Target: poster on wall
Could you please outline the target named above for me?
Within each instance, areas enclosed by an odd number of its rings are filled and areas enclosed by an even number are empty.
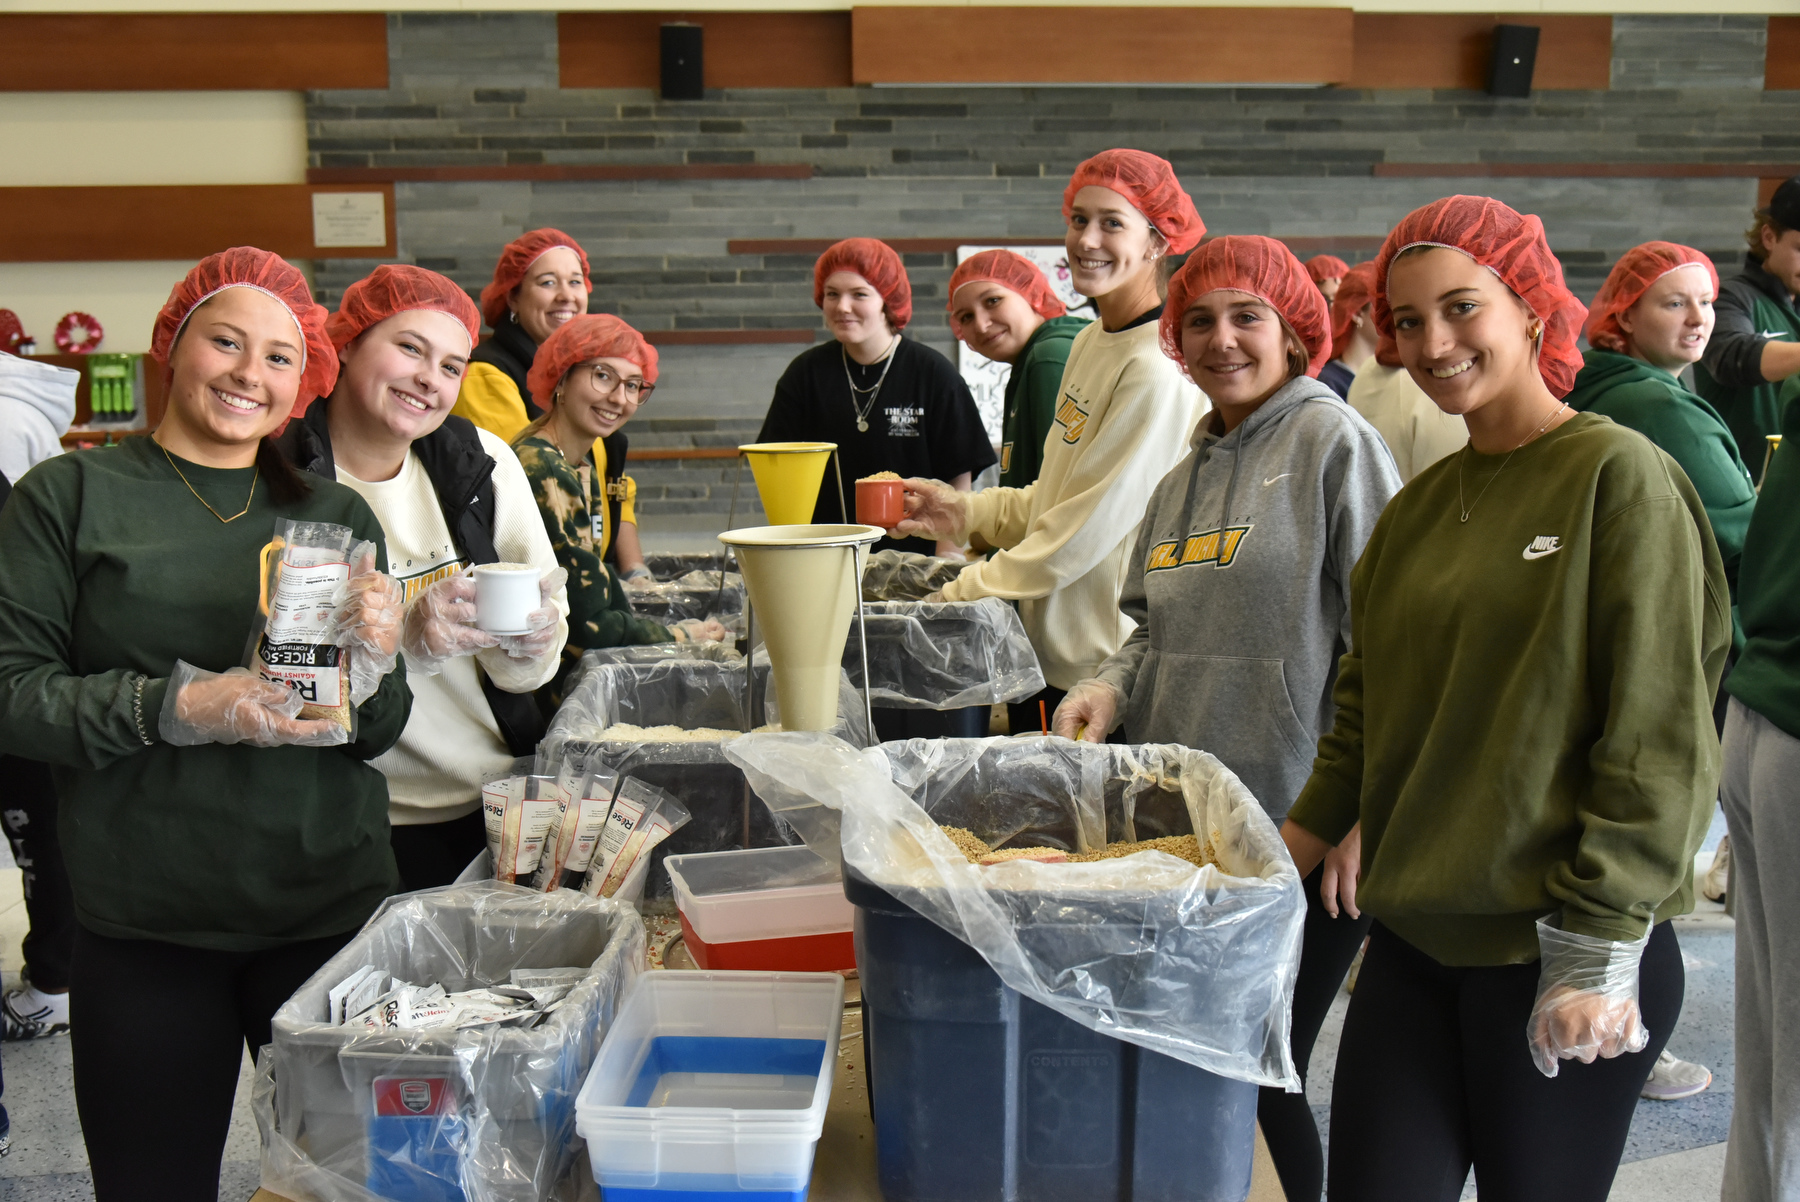
[[[959,341],[957,345],[958,370],[972,394],[991,442],[997,446],[1001,443],[1004,393],[1011,366],[986,358]],[[1076,292],[1072,284],[1064,245],[1010,246],[1005,248],[1033,262],[1043,273],[1057,296],[1074,315],[1093,317],[1095,313],[1092,300]],[[996,247],[985,245],[965,245],[957,248],[957,260],[959,264],[973,255]]]

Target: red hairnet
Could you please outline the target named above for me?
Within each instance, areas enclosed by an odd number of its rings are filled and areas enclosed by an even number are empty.
[[[1305,264],[1306,271],[1313,282],[1319,284],[1332,279],[1343,279],[1350,267],[1343,259],[1327,254],[1321,254],[1308,259]]]
[[[1161,235],[1172,253],[1184,254],[1200,242],[1206,228],[1190,197],[1182,188],[1171,165],[1166,160],[1145,152],[1127,149],[1111,149],[1091,157],[1077,167],[1063,195],[1063,214],[1066,220],[1071,215],[1074,198],[1083,186],[1096,186],[1110,189],[1127,198]]]
[[[1019,295],[1044,319],[1064,316],[1066,307],[1053,291],[1039,268],[1029,260],[1009,250],[995,249],[978,253],[960,263],[953,272],[947,288],[946,310],[953,310],[956,292],[969,283],[984,281],[993,283]]]
[[[1341,278],[1337,293],[1330,307],[1333,358],[1340,358],[1353,333],[1353,320],[1364,308],[1373,302],[1376,286],[1375,265],[1373,261],[1366,261],[1348,269]]]
[[[1170,282],[1167,301],[1161,320],[1161,342],[1166,355],[1185,366],[1180,334],[1182,317],[1195,300],[1215,290],[1231,290],[1251,294],[1269,305],[1301,340],[1309,359],[1307,374],[1316,377],[1330,354],[1330,315],[1322,295],[1312,282],[1302,264],[1283,243],[1265,236],[1221,236],[1204,244],[1190,256]]]
[[[490,327],[497,328],[507,317],[513,292],[518,288],[534,263],[548,251],[559,248],[569,249],[578,256],[584,278],[590,273],[589,261],[579,244],[565,232],[550,228],[544,228],[527,232],[505,246],[497,262],[493,279],[481,292],[480,305],[482,316]]]
[[[600,358],[620,358],[640,365],[645,383],[654,384],[658,373],[658,354],[639,332],[618,317],[607,314],[577,315],[560,326],[538,347],[527,377],[529,389],[537,406],[547,410],[559,385],[570,369],[581,363]]]
[[[896,330],[904,328],[912,315],[912,301],[910,283],[899,255],[883,241],[869,238],[851,238],[839,242],[828,248],[814,266],[814,301],[816,306],[823,307],[825,281],[833,272],[846,271],[861,276],[883,297],[885,315]]]
[[[440,274],[411,265],[381,265],[368,276],[346,288],[337,312],[329,317],[326,330],[335,348],[341,353],[344,347],[367,329],[399,313],[418,310],[443,312],[459,321],[469,334],[471,349],[479,338],[481,319],[473,301],[462,288]]]
[[[315,302],[302,272],[276,254],[252,247],[236,247],[211,255],[199,262],[171,292],[154,323],[150,352],[153,359],[167,367],[183,327],[196,308],[229,287],[250,287],[280,302],[294,321],[300,334],[303,359],[300,386],[289,420],[300,418],[313,400],[330,392],[338,372],[338,358],[326,332],[327,310]]]
[[[1690,265],[1705,267],[1715,299],[1719,289],[1719,280],[1715,266],[1707,256],[1689,247],[1664,241],[1651,241],[1632,248],[1614,265],[1591,307],[1585,332],[1590,345],[1622,353],[1627,349],[1628,339],[1618,320],[1619,314],[1635,305],[1652,286],[1665,275]]]
[[[1565,397],[1584,363],[1576,343],[1588,311],[1566,286],[1559,262],[1549,248],[1542,223],[1535,215],[1523,215],[1493,198],[1460,195],[1444,198],[1411,212],[1391,231],[1376,259],[1379,285],[1374,315],[1381,333],[1391,336],[1395,327],[1386,289],[1395,257],[1413,245],[1438,246],[1458,250],[1491,270],[1544,323],[1538,351],[1538,370],[1553,396]]]

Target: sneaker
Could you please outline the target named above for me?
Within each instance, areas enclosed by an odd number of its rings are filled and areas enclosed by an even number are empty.
[[[1721,840],[1716,850],[1711,864],[1701,880],[1700,887],[1702,894],[1709,900],[1717,902],[1724,899],[1728,889],[1730,857],[1730,843],[1729,836],[1724,836]]]
[[[68,994],[46,994],[28,984],[7,992],[0,1001],[0,1019],[4,1025],[0,1037],[9,1042],[23,1041],[65,1034],[70,1030]]]
[[[1681,1060],[1665,1049],[1659,1056],[1641,1093],[1644,1098],[1660,1101],[1675,1101],[1695,1096],[1709,1087],[1712,1077],[1710,1070],[1702,1065]]]

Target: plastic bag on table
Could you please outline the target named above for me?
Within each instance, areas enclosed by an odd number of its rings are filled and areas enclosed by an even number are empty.
[[[388,900],[357,936],[283,1005],[273,1019],[273,1044],[260,1054],[253,1104],[262,1138],[262,1186],[295,1202],[370,1202],[401,1197],[489,1202],[566,1202],[593,1195],[574,1125],[575,1097],[625,995],[643,967],[645,938],[641,921],[630,906],[565,890],[544,894],[493,881],[406,894]],[[366,964],[407,981],[442,983],[449,991],[508,984],[515,969],[587,968],[587,972],[537,1026],[373,1031],[329,1022],[329,989]]]
[[[716,550],[696,552],[646,552],[644,556],[645,564],[658,581],[675,578],[695,571],[710,572],[716,575],[721,570],[735,570],[735,564],[730,552],[721,547]]]
[[[918,600],[941,588],[955,578],[968,566],[967,562],[922,555],[917,553],[888,549],[869,555],[862,583],[864,601],[913,601]]]
[[[626,590],[634,611],[643,616],[667,625],[686,619],[715,620],[742,631],[745,589],[742,577],[734,571],[691,571],[669,580],[636,582]]]
[[[866,601],[864,607],[873,706],[890,708],[939,711],[1025,700],[1046,686],[1035,652],[1013,606],[993,597],[968,602]],[[863,679],[858,630],[852,625],[843,662],[852,684],[859,689]]]
[[[822,858],[843,863],[976,949],[1009,987],[1100,1033],[1128,1041],[1232,1079],[1298,1089],[1287,1033],[1305,911],[1300,879],[1271,820],[1243,784],[1211,754],[1173,745],[1114,746],[1055,739],[912,740],[860,751],[824,734],[747,735],[725,747],[757,792]],[[1082,853],[1112,842],[1195,833],[1217,862],[1201,868],[1158,851],[1091,863],[973,865],[939,826],[966,828],[990,846],[1049,846]]]
[[[245,666],[262,678],[291,688],[303,698],[300,719],[334,721],[355,738],[356,723],[352,663],[364,651],[339,645],[338,611],[349,595],[350,578],[366,545],[358,543],[351,528],[330,523],[298,522],[283,518],[276,521],[273,538],[262,548],[258,605],[245,651]]]

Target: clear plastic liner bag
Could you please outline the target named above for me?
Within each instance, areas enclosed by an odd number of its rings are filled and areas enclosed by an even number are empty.
[[[736,570],[732,554],[721,546],[717,550],[692,552],[645,552],[644,563],[658,581],[667,580],[697,571],[713,573],[716,582],[717,573],[722,570]]]
[[[627,585],[626,590],[634,612],[668,626],[683,620],[716,620],[730,629],[742,633],[745,588],[742,576],[734,571],[711,571],[693,570],[671,578],[656,581],[640,580]]]
[[[262,1139],[262,1186],[295,1202],[377,1202],[381,1199],[464,1199],[468,1202],[567,1202],[592,1196],[592,1180],[575,1127],[575,1098],[602,1040],[643,964],[645,941],[641,920],[628,905],[567,890],[539,893],[493,881],[410,893],[388,900],[357,936],[283,1005],[273,1020],[273,1044],[260,1053],[253,1105]],[[533,1028],[499,1023],[461,1028],[382,1029],[332,1024],[330,991],[365,966],[399,980],[437,983],[450,991],[574,985]]]
[[[1046,687],[1035,652],[1013,606],[993,597],[963,602],[879,601],[864,603],[872,705],[888,708],[941,711],[1024,700]],[[843,662],[852,684],[861,689],[862,661],[858,630],[852,625]]]
[[[862,582],[864,601],[916,601],[942,588],[961,573],[968,565],[966,561],[953,560],[889,549],[869,555]]]
[[[1174,745],[1115,746],[1054,739],[912,740],[860,751],[825,734],[748,735],[725,746],[761,798],[821,856],[861,875],[973,947],[1009,987],[1102,1034],[1128,1041],[1232,1079],[1299,1090],[1287,1035],[1305,911],[1300,878],[1271,820],[1239,779],[1210,754]],[[1018,860],[978,867],[939,829],[940,825],[964,827],[992,848],[1043,846],[1086,852],[1105,844],[1194,833],[1217,861],[1202,868],[1155,850],[1098,862],[1049,864]]]
[[[1562,930],[1548,919],[1537,921],[1541,957],[1538,991],[1528,1023],[1527,1038],[1534,1064],[1547,1077],[1557,1077],[1561,1060],[1572,1059],[1586,1063],[1644,1050],[1650,1037],[1639,1010],[1639,964],[1649,938],[1648,933],[1638,941],[1618,942]]]

